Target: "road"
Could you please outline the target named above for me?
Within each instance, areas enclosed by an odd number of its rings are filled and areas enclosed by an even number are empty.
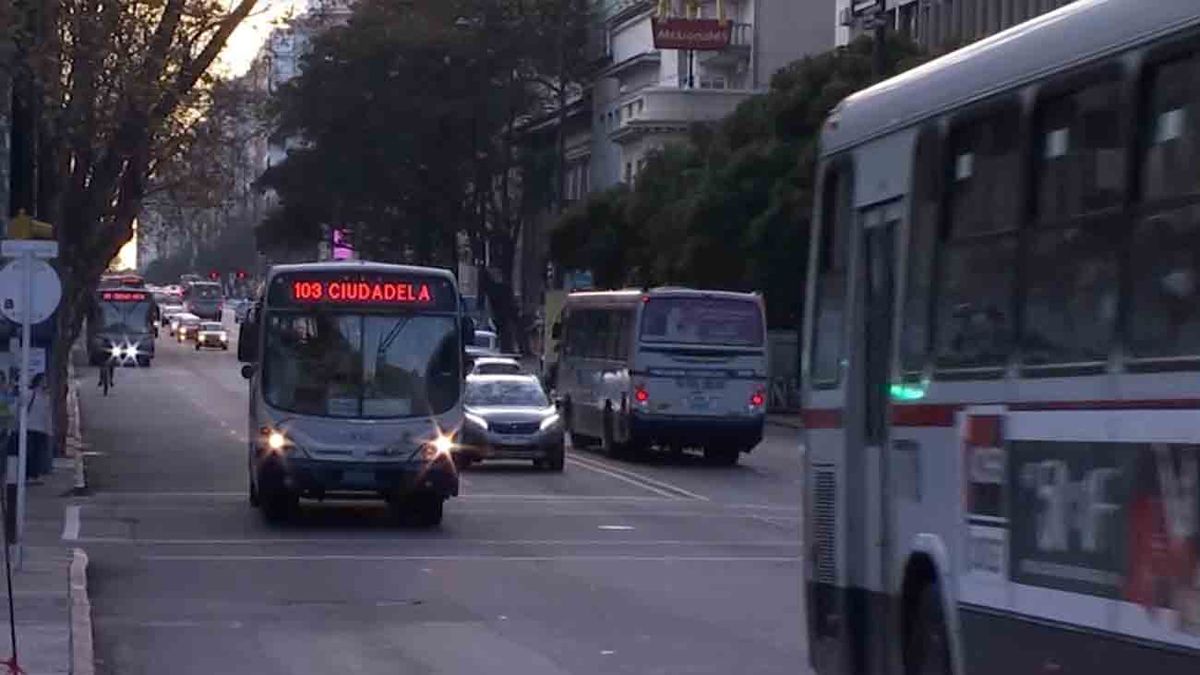
[[[294,524],[269,527],[246,502],[246,386],[232,352],[196,352],[163,336],[152,368],[118,370],[112,395],[101,397],[93,368],[81,368],[83,425],[92,495],[79,511],[78,544],[88,551],[99,672],[113,675],[174,674],[484,673],[532,675],[638,673],[805,673],[799,522],[800,470],[795,432],[772,427],[765,442],[737,468],[707,467],[691,456],[619,463],[587,450],[570,450],[564,474],[543,473],[521,465],[482,465],[463,473],[461,497],[450,501],[439,530],[410,530],[394,524],[383,505],[370,502],[306,503]]]

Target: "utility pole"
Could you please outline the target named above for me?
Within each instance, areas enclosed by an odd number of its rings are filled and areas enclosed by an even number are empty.
[[[886,33],[887,29],[886,12],[886,0],[877,0],[875,10],[872,19],[874,30],[873,69],[875,75],[881,79],[886,75],[887,66],[886,53]]]

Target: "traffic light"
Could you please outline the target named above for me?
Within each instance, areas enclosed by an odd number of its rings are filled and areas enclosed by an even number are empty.
[[[220,276],[218,271],[212,270],[209,274],[209,278],[214,281],[218,280]]]
[[[236,274],[237,279],[240,280],[244,280],[246,277],[246,272],[243,270],[238,270]]]

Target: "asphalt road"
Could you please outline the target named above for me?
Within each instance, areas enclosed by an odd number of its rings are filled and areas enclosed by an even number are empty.
[[[736,468],[706,467],[694,456],[617,463],[587,450],[570,450],[564,474],[541,473],[521,464],[476,466],[463,473],[463,496],[450,501],[440,530],[410,530],[394,524],[383,505],[371,502],[305,503],[294,524],[269,527],[246,502],[246,391],[233,352],[193,352],[163,335],[151,369],[119,369],[111,396],[101,397],[93,368],[81,368],[82,414],[92,495],[79,512],[78,542],[88,553],[99,672],[113,675],[244,673],[266,674],[395,673],[587,674],[806,673],[800,555],[800,473],[795,432],[771,426],[768,439]]]

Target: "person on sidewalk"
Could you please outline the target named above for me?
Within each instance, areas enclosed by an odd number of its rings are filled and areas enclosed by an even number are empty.
[[[47,388],[44,373],[38,373],[33,378],[30,388],[27,423],[29,436],[28,441],[27,478],[37,479],[51,472],[53,463],[50,441],[52,430],[52,415],[49,392]]]

